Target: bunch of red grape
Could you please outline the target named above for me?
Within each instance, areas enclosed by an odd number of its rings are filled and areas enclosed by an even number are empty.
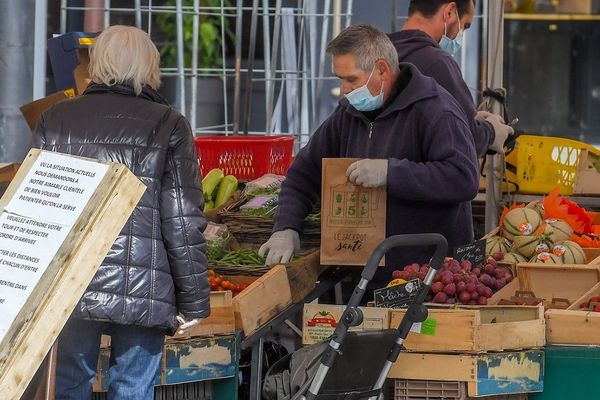
[[[488,259],[485,265],[479,264],[473,266],[470,261],[466,260],[459,262],[453,259],[447,259],[441,266],[435,277],[426,301],[445,304],[452,304],[456,303],[474,305],[486,305],[489,298],[497,291],[513,280],[512,272],[509,267],[497,265],[497,261],[501,261],[503,257],[502,253],[496,253]],[[392,273],[392,278],[405,280],[418,279],[423,280],[429,269],[429,264],[420,265],[415,263],[406,266],[403,271],[397,270]]]

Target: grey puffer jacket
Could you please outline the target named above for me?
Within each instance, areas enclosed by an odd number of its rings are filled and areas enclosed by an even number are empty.
[[[74,312],[75,317],[92,320],[159,328],[172,332],[177,327],[176,316],[179,311],[187,318],[201,318],[210,315],[209,298],[210,287],[207,277],[206,245],[203,234],[206,223],[203,213],[203,198],[196,154],[190,127],[186,119],[166,104],[159,94],[146,87],[138,97],[129,86],[106,86],[92,83],[81,97],[56,104],[41,116],[33,141],[33,146],[47,150],[124,164],[146,185],[147,189],[90,284]]]

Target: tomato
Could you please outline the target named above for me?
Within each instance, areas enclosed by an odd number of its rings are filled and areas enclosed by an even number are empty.
[[[218,275],[214,278],[214,282],[218,283],[216,284],[219,285],[222,281],[222,277]]]
[[[211,290],[215,291],[217,289],[218,285],[215,281],[210,281]]]
[[[221,286],[222,286],[224,290],[228,290],[231,289],[231,285],[232,286],[230,282],[226,280],[224,280],[221,282]]]

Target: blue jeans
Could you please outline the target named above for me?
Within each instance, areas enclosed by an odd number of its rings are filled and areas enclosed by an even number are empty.
[[[160,366],[164,342],[165,332],[156,329],[99,322],[70,318],[59,337],[56,385],[56,400],[84,400],[92,398],[92,385],[95,379],[99,353],[101,334],[106,333],[111,335],[111,354],[110,361],[108,399],[123,400],[152,400],[154,396],[154,380]]]

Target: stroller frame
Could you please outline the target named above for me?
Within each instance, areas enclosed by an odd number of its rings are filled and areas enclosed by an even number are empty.
[[[335,360],[349,328],[360,325],[363,321],[362,311],[358,307],[366,290],[368,284],[373,278],[384,255],[392,249],[399,247],[428,246],[435,246],[435,251],[430,264],[430,268],[419,291],[409,306],[398,328],[398,337],[389,352],[386,360],[377,380],[371,390],[362,393],[354,393],[353,398],[363,398],[369,395],[369,400],[382,400],[383,396],[381,392],[387,375],[402,349],[402,345],[414,323],[422,322],[428,317],[428,311],[423,303],[435,276],[447,252],[448,245],[446,240],[442,235],[434,233],[427,234],[399,235],[388,237],[374,250],[361,274],[361,278],[350,299],[330,340],[328,345],[321,358],[319,367],[311,382],[307,394],[293,397],[303,400],[316,400],[325,379]]]

